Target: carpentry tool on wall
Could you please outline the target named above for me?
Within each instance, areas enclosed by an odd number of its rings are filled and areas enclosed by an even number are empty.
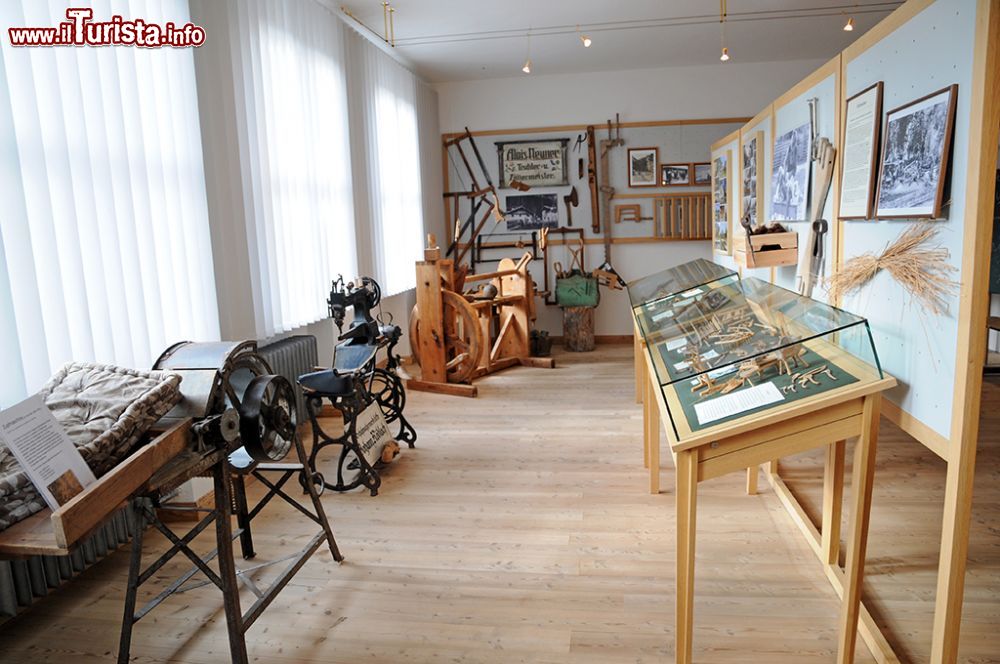
[[[824,273],[824,258],[825,236],[828,230],[828,222],[822,217],[828,195],[832,185],[836,155],[836,150],[827,138],[818,139],[818,127],[816,119],[817,107],[817,98],[809,99],[810,113],[810,121],[813,133],[813,155],[814,183],[810,210],[808,238],[799,258],[797,273],[797,291],[805,297],[810,297],[816,282]]]
[[[634,222],[639,223],[648,220],[654,220],[653,216],[641,216],[641,207],[639,203],[633,204],[622,204],[615,206],[614,224],[618,224],[622,222]]]
[[[588,158],[588,164],[587,168],[588,176],[588,182],[590,193],[592,232],[596,233],[600,232],[600,222],[598,190],[596,146],[597,146],[594,126],[590,124],[587,128]]]
[[[578,206],[579,202],[578,193],[576,187],[573,186],[569,195],[564,196],[563,199],[566,209],[567,215],[567,226],[573,226],[572,217],[572,208]]]
[[[565,236],[575,236],[580,246],[584,247],[584,229],[573,227],[560,227],[549,229],[541,229],[540,246],[543,252],[544,288],[545,304],[551,306],[558,305],[555,296],[555,288],[550,288],[549,271],[549,250],[551,246],[549,238],[550,233]],[[552,264],[556,279],[561,276],[562,264],[557,261]],[[571,240],[565,239],[559,241],[559,245],[568,245]],[[580,269],[583,270],[583,253],[580,252]]]
[[[604,262],[600,267],[600,269],[615,276],[618,280],[622,281],[611,264],[610,259],[612,239],[612,224],[610,208],[610,202],[614,195],[616,189],[610,184],[609,153],[613,148],[623,146],[624,142],[620,135],[620,123],[618,114],[616,114],[614,139],[612,136],[612,124],[609,118],[607,122],[608,138],[600,141],[600,172],[603,176],[603,182],[599,187],[601,197],[601,213],[603,225]]]

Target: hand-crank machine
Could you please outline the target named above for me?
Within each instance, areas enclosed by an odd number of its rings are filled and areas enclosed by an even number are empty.
[[[478,389],[470,384],[472,379],[515,365],[554,368],[554,359],[530,357],[530,334],[535,317],[535,285],[527,267],[532,255],[528,252],[517,262],[507,258],[500,260],[497,271],[466,276],[455,270],[455,261],[440,258],[440,251],[432,234],[425,252],[425,260],[416,263],[417,301],[410,318],[410,338],[412,352],[422,371],[421,379],[407,381],[411,389],[474,397]],[[478,284],[478,288],[465,293],[465,287],[472,282]]]

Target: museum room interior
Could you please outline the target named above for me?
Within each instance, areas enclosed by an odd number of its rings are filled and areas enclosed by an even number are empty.
[[[548,0],[0,0],[0,662],[355,663],[1000,663],[1000,0]]]

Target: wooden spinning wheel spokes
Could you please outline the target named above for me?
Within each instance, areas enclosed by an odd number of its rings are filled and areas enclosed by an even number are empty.
[[[442,290],[444,345],[446,368],[448,381],[457,383],[469,381],[477,368],[485,342],[476,311],[462,295],[449,290]],[[418,309],[414,305],[410,320],[410,331],[411,351],[416,361],[420,363],[419,351],[421,330]]]

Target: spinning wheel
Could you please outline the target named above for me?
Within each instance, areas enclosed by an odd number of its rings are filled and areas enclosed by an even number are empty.
[[[448,381],[456,383],[468,382],[477,368],[485,342],[477,313],[462,295],[443,288],[441,292],[443,306],[444,346]],[[418,308],[414,306],[410,320],[410,329],[411,351],[418,363],[420,363],[419,353],[421,329]]]

